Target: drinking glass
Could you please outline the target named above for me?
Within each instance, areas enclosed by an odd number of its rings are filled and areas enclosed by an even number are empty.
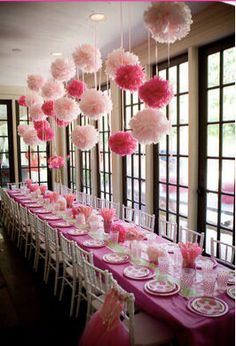
[[[219,267],[218,269],[217,267],[217,285],[219,289],[220,290],[224,291],[226,290],[229,277],[230,274],[229,271],[224,268]]]
[[[132,240],[130,244],[131,256],[132,260],[134,263],[134,265],[139,265],[141,258],[142,250],[140,242],[137,240]]]
[[[163,275],[167,275],[169,272],[169,265],[170,265],[168,256],[161,256],[159,257],[158,258],[158,267],[160,271],[161,274]]]
[[[204,275],[203,278],[203,286],[204,294],[208,296],[213,296],[214,294],[215,285],[217,276],[217,273],[215,272],[210,272],[206,274],[208,275]]]
[[[195,274],[195,270],[192,268],[182,268],[182,270],[180,282],[181,289],[188,288],[190,288],[193,284]]]
[[[113,244],[117,244],[118,243],[119,235],[119,231],[113,230],[115,231],[112,231],[108,234],[110,234],[110,240]]]

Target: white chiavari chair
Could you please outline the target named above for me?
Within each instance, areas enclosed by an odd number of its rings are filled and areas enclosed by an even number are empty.
[[[191,230],[181,225],[180,224],[179,231],[179,242],[185,242],[198,243],[200,247],[203,247],[204,241],[204,234],[203,232],[201,233]]]
[[[24,257],[27,257],[28,248],[30,244],[30,230],[28,216],[28,212],[26,208],[21,205],[19,205],[20,223],[20,227],[18,241],[18,246],[21,251],[22,245],[23,242],[24,244]]]
[[[94,196],[89,194],[85,194],[85,202],[84,204],[91,207],[94,207]]]
[[[213,238],[211,238],[211,257],[215,258],[217,261],[221,263],[231,267],[231,268],[235,268],[235,263],[234,265],[235,257],[235,246],[228,244],[218,240],[216,240]]]
[[[13,183],[7,183],[7,188],[8,190],[12,190],[19,189],[20,188],[22,183],[20,182],[15,182]]]
[[[177,224],[172,222],[160,219],[159,222],[159,236],[163,237],[171,241],[172,242],[176,243],[177,241]]]
[[[9,212],[10,210],[10,216],[8,226],[8,233],[10,236],[11,240],[13,240],[18,239],[18,235],[20,226],[19,215],[18,203],[16,202],[12,199],[10,199],[10,207]]]
[[[129,207],[122,205],[122,220],[123,220],[127,222],[133,223],[137,225],[139,224],[139,210]]]
[[[154,232],[155,220],[155,215],[152,215],[140,210],[139,213],[139,226],[146,230],[151,231],[149,232]]]
[[[84,192],[78,191],[76,193],[76,198],[77,202],[83,205],[87,204],[86,203],[85,200],[86,202],[86,196],[85,196],[86,194]]]
[[[106,207],[106,200],[101,198],[95,197],[94,199],[94,203],[95,209],[100,210],[98,209],[102,209]]]
[[[35,215],[36,225],[36,233],[35,231],[36,243],[35,253],[34,262],[34,268],[36,272],[38,269],[39,260],[42,259],[44,264],[44,279],[45,281],[46,271],[47,258],[46,245],[45,230],[46,222],[40,219],[36,216]]]

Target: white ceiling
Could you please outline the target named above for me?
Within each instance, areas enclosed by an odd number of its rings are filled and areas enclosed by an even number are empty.
[[[58,51],[62,52],[65,57],[70,55],[76,46],[83,43],[89,43],[94,44],[94,25],[89,18],[89,15],[94,12],[103,12],[107,18],[105,22],[97,24],[97,45],[101,50],[104,58],[112,49],[120,47],[120,2],[54,2],[50,3],[44,2],[0,2],[0,85],[25,85],[26,75],[32,73],[39,73],[48,78],[50,65],[55,58],[50,55],[51,52]],[[147,2],[123,2],[123,18],[124,39],[125,45],[128,49],[128,40],[129,22],[131,29],[132,45],[133,47],[145,41],[147,37],[147,32],[144,27],[142,18],[144,10],[151,4]],[[193,13],[199,12],[209,4],[200,2],[187,2]],[[22,52],[12,52],[16,47]]]

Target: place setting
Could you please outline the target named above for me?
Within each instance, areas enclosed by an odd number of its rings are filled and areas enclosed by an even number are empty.
[[[155,279],[145,283],[144,288],[145,292],[155,296],[162,296],[162,297],[175,295],[176,294],[180,291],[180,285],[167,279]]]
[[[103,256],[103,260],[107,263],[112,264],[124,264],[130,261],[130,256],[128,254],[112,252],[113,253],[108,253]]]
[[[231,298],[234,300],[235,300],[235,286],[231,286],[226,289],[226,294]]]
[[[84,230],[77,228],[76,229],[72,229],[67,231],[67,234],[74,236],[83,236],[88,234],[88,232]]]
[[[130,265],[125,268],[124,267],[123,275],[127,278],[135,280],[147,280],[154,277],[155,276],[155,272],[153,269],[146,267],[148,266],[136,265]]]
[[[103,240],[95,239],[87,239],[89,240],[85,240],[83,243],[84,246],[90,248],[100,248],[105,246],[105,242]]]
[[[43,219],[47,221],[54,221],[61,220],[61,217],[59,216],[57,216],[53,214],[52,215],[50,211],[50,214],[47,214],[43,215]]]
[[[187,306],[189,310],[197,314],[208,317],[219,317],[225,315],[228,311],[228,306],[226,302],[225,302],[221,299],[217,297],[209,296],[203,296],[199,297],[191,298],[188,302]]]
[[[64,220],[60,221],[57,221],[54,223],[53,224],[54,227],[58,227],[65,228],[73,226],[68,222]]]

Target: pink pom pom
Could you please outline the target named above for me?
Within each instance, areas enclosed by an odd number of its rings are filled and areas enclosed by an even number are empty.
[[[51,169],[58,169],[64,167],[65,163],[65,161],[63,157],[61,156],[53,156],[48,159],[48,167]]]
[[[54,132],[52,128],[50,127],[46,128],[41,128],[37,130],[37,135],[40,140],[45,141],[52,141],[54,137]]]
[[[29,110],[30,117],[32,121],[34,121],[45,120],[47,116],[43,113],[41,106],[41,104],[36,104],[32,106],[31,106]]]
[[[51,65],[51,71],[53,78],[59,81],[67,81],[73,77],[74,77],[76,70],[75,71],[75,66],[72,60],[59,58],[60,59],[56,59]]]
[[[161,43],[173,43],[177,40],[180,40],[188,34],[190,30],[190,26],[192,23],[192,19],[191,12],[189,8],[185,3],[181,2],[154,2],[144,13],[144,23],[147,28],[151,33],[153,38],[157,41]]]
[[[61,128],[65,128],[67,126],[72,122],[69,121],[67,122],[63,120],[57,119],[56,118],[56,122],[57,126]]]
[[[41,185],[39,186],[41,194],[44,195],[47,189],[47,186],[45,185]]]
[[[42,96],[47,99],[57,99],[61,97],[65,94],[65,90],[63,85],[61,82],[49,80],[49,81],[46,82],[42,88]]]
[[[55,109],[56,117],[61,120],[65,121],[70,122],[75,119],[76,119],[80,111],[78,104],[72,99],[67,97],[63,97],[55,101]]]
[[[39,143],[39,139],[37,135],[37,132],[33,127],[29,126],[27,130],[26,130],[24,134],[23,139],[26,145],[32,146],[40,144]]]
[[[89,90],[85,91],[81,99],[80,104],[80,108],[81,110],[85,115],[94,119],[97,119],[104,114],[111,112],[112,108],[112,103],[110,98],[108,95],[101,91],[93,89],[87,89]]]
[[[50,127],[50,123],[46,120],[41,120],[43,121],[35,121],[34,120],[33,125],[36,131],[40,129],[45,129]]]
[[[72,143],[76,146],[81,150],[89,150],[93,148],[98,141],[99,135],[98,131],[96,130],[94,126],[90,125],[85,125],[87,126],[76,126],[74,130],[72,131],[71,136]]]
[[[20,106],[27,107],[26,100],[26,96],[22,95],[24,96],[20,96],[18,100],[18,103]]]
[[[129,132],[118,131],[109,137],[109,139],[108,143],[111,150],[113,152],[121,156],[124,156],[129,155],[134,153],[137,148],[137,142]]]
[[[42,97],[38,94],[34,92],[30,93],[32,94],[26,96],[25,102],[27,106],[28,107],[32,107],[34,105],[38,104],[38,105],[43,103],[43,101]]]
[[[42,106],[42,110],[44,113],[45,114],[50,117],[54,117],[55,115],[54,105],[54,101],[52,100],[47,100],[49,101],[45,101]]]
[[[29,75],[27,79],[27,84],[29,89],[34,91],[39,92],[44,84],[45,81],[43,77],[39,75]]]
[[[123,48],[119,48],[112,51],[108,56],[105,64],[106,66],[105,71],[111,79],[114,79],[118,68],[123,65],[134,65],[139,64],[139,60],[138,56],[133,54],[129,52],[125,52]]]
[[[24,134],[27,130],[29,126],[24,124],[19,124],[21,125],[18,125],[17,129],[19,137],[20,136],[24,136]]]
[[[73,57],[75,63],[83,72],[87,73],[91,73],[96,72],[100,69],[102,65],[101,54],[99,50],[93,46],[89,44],[84,44],[74,50]]]
[[[171,124],[170,122],[163,113],[157,110],[153,109],[147,109],[138,112],[130,121],[129,125],[132,130],[133,136],[137,139],[139,143],[144,144],[148,144],[157,143],[161,140],[164,135],[169,134],[171,128]]]
[[[69,95],[78,99],[80,99],[82,95],[86,89],[86,84],[83,82],[79,80],[72,80],[67,86],[67,90]]]
[[[170,102],[172,97],[173,97],[173,90],[171,85],[169,81],[163,79],[157,76],[144,83],[139,89],[139,98],[144,101],[146,105],[152,108],[161,108],[166,106]]]
[[[143,69],[141,65],[125,65],[120,67],[119,67],[116,72],[116,76],[115,81],[120,88],[126,90],[135,91],[139,89],[139,87],[143,84],[145,77],[145,75]]]

